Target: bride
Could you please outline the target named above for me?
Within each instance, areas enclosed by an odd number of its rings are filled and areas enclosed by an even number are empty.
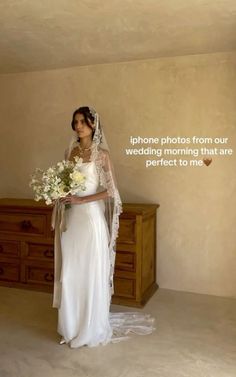
[[[116,182],[108,147],[98,114],[92,107],[84,106],[74,110],[71,124],[74,134],[71,142],[65,154],[65,159],[73,161],[75,156],[81,157],[83,162],[80,168],[85,177],[86,190],[66,197],[57,201],[54,206],[52,217],[52,226],[55,230],[54,248],[55,252],[55,263],[53,306],[58,309],[58,332],[61,336],[60,344],[66,343],[72,348],[84,346],[92,347],[109,343],[113,343],[128,339],[131,332],[142,335],[150,333],[155,330],[153,326],[154,318],[141,312],[110,312],[111,299],[114,289],[113,280],[115,261],[115,250],[119,224],[119,216],[122,211],[122,205]]]

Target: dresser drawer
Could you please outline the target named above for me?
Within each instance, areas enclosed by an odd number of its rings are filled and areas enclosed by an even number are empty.
[[[119,232],[117,240],[117,243],[132,244],[136,243],[136,220],[134,219],[121,219],[120,221],[119,228]]]
[[[117,270],[130,271],[135,272],[136,270],[136,256],[135,254],[130,252],[124,251],[118,250],[120,251],[116,251],[115,268]]]
[[[36,214],[35,215],[31,214],[27,214],[22,213],[18,214],[16,213],[0,213],[0,233],[2,232],[7,233],[5,232],[12,233],[10,232],[16,233],[20,233],[34,235],[46,235],[46,215]]]
[[[0,256],[19,257],[20,255],[20,243],[15,241],[6,241],[0,240]]]
[[[36,259],[40,260],[49,261],[53,262],[54,258],[54,247],[52,244],[28,243],[27,243],[25,248],[24,249],[23,254],[22,256],[29,259]]]
[[[7,281],[12,281],[16,282],[19,281],[20,277],[20,264],[16,262],[4,262],[0,261],[0,280]]]
[[[22,280],[26,283],[31,283],[43,285],[52,285],[54,280],[54,272],[53,265],[49,266],[42,263],[29,261],[24,261],[23,264],[23,273]]]
[[[114,277],[114,293],[118,298],[118,296],[130,298],[135,298],[135,292],[136,280],[134,279],[129,279],[117,277]]]

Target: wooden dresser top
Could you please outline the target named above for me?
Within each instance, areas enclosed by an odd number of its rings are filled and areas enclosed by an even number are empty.
[[[28,198],[0,198],[0,207],[5,207],[3,208],[11,207],[20,208],[24,207],[31,208],[41,208],[43,207],[48,209],[52,209],[52,206],[49,206],[44,203],[44,201],[40,201],[36,202],[35,200]],[[156,210],[160,205],[158,204],[136,203],[123,203],[122,205],[124,213],[125,212],[127,212],[135,214],[147,214]]]

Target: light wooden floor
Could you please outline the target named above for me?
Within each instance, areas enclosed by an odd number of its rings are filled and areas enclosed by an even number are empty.
[[[131,339],[115,344],[111,344],[92,348],[84,347],[77,349],[71,349],[66,345],[58,345],[59,336],[56,332],[57,320],[57,310],[51,307],[52,301],[51,294],[23,290],[11,288],[0,287],[0,377],[7,377],[96,377],[223,377],[236,377],[236,300],[160,289],[142,310],[156,317],[156,330],[153,334],[144,336],[133,335]],[[132,309],[113,305],[112,310],[130,310]]]

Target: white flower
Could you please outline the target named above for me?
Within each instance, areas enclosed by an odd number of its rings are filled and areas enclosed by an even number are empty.
[[[83,159],[81,157],[77,156],[74,157],[74,158],[76,165],[81,165],[83,161]]]
[[[82,174],[78,171],[74,170],[76,171],[73,171],[70,175],[70,177],[72,180],[73,187],[76,183],[76,185],[82,183],[83,183],[85,178],[83,174]]]
[[[47,173],[49,174],[53,174],[54,173],[54,169],[50,167],[49,169],[48,167]]]
[[[58,188],[58,192],[60,196],[62,196],[66,194],[67,193],[63,190],[67,187],[62,183]]]
[[[49,198],[46,199],[46,204],[48,205],[52,203],[52,200]]]
[[[45,193],[46,192],[50,191],[50,186],[48,185],[47,184],[44,188]]]

